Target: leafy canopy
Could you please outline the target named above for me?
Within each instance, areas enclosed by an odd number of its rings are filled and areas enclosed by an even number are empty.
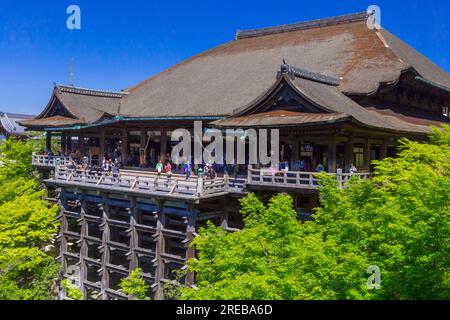
[[[373,179],[367,182],[353,177],[344,189],[339,189],[336,180],[322,173],[320,192],[321,206],[315,210],[314,220],[303,223],[298,222],[290,195],[275,195],[266,206],[251,193],[241,201],[245,225],[243,231],[228,233],[210,223],[207,229],[201,229],[193,243],[198,250],[198,260],[189,260],[188,269],[196,273],[197,283],[195,288],[181,287],[180,299],[450,299],[449,215],[450,205],[450,127],[446,126],[443,130],[433,129],[428,143],[420,143],[402,139],[397,159],[387,159],[377,162]],[[368,266],[378,266],[381,271],[381,289],[368,289]]]
[[[130,273],[129,277],[122,279],[120,283],[120,287],[125,294],[132,296],[134,300],[149,300],[148,295],[149,287],[146,283],[141,274],[143,269],[137,268]]]
[[[41,190],[39,182],[34,178],[31,163],[31,155],[35,141],[24,141],[11,138],[0,142],[0,279],[0,299],[49,299],[53,297],[54,281],[59,268],[54,258],[52,243],[57,232],[57,206],[51,207],[48,202],[44,201],[45,190]]]

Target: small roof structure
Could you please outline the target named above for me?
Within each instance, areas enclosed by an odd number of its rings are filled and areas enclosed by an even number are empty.
[[[10,136],[8,135],[17,136],[24,136],[26,128],[18,124],[18,122],[27,119],[32,119],[35,117],[31,115],[18,114],[12,113],[0,112],[0,126],[1,134],[5,136]]]
[[[362,106],[344,94],[338,88],[340,82],[330,76],[296,68],[285,63],[281,67],[278,75],[278,79],[266,92],[246,106],[235,110],[229,117],[212,122],[212,125],[219,127],[260,127],[305,126],[349,121],[369,127],[380,129],[398,131],[409,133],[427,133],[431,125],[437,126],[441,123],[450,123],[450,119],[443,116],[433,119],[423,119],[398,113],[392,110],[381,110]]]
[[[45,109],[34,119],[21,121],[20,124],[29,128],[46,128],[77,125],[94,123],[111,118],[118,114],[120,109],[120,100],[126,93],[101,90],[82,88],[60,85],[55,85],[51,98]]]

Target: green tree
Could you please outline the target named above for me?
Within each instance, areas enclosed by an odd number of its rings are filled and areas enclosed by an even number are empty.
[[[402,139],[398,157],[377,162],[373,179],[367,182],[353,177],[344,189],[339,189],[336,180],[322,173],[320,193],[321,205],[316,210],[313,221],[298,223],[290,196],[275,195],[266,206],[251,194],[242,200],[242,213],[244,217],[245,227],[241,232],[228,233],[210,224],[208,228],[200,230],[199,235],[193,242],[198,252],[198,259],[188,261],[188,269],[196,273],[197,279],[196,287],[181,287],[180,299],[450,299],[449,212],[450,208],[450,127],[444,127],[444,131],[435,128],[430,135],[430,142],[425,144]],[[378,266],[381,271],[381,288],[377,290],[368,288],[368,266]]]
[[[82,300],[83,298],[83,294],[81,290],[75,285],[71,283],[69,279],[68,280],[67,278],[62,281],[62,285],[68,297],[73,300]]]
[[[51,206],[43,199],[45,192],[33,175],[31,163],[32,142],[11,138],[0,142],[0,280],[0,299],[51,299],[53,295],[54,280],[57,276],[58,266],[54,258],[53,249],[54,236],[57,232],[57,206]]]
[[[120,287],[125,294],[132,296],[134,300],[149,300],[148,294],[149,288],[142,276],[142,268],[137,268],[130,273],[129,277],[122,279],[120,283]]]

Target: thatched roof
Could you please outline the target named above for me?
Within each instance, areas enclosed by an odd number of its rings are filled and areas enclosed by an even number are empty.
[[[270,88],[275,79],[274,70],[278,70],[283,58],[291,65],[336,77],[341,77],[341,83],[338,88],[342,93],[367,95],[376,91],[381,83],[395,82],[403,71],[414,67],[423,77],[450,88],[450,76],[415,50],[385,30],[369,30],[365,20],[357,20],[353,15],[342,17],[333,24],[326,24],[327,18],[305,29],[301,27],[287,32],[279,32],[276,28],[263,35],[237,39],[197,55],[129,89],[129,95],[123,99],[121,110],[125,115],[133,116],[204,115],[228,115],[235,109],[245,105]]]
[[[413,70],[421,82],[441,90],[450,88],[450,75],[386,30],[369,29],[366,24],[367,13],[358,13],[349,15],[260,29],[237,32],[236,39],[201,53],[174,66],[128,89],[126,93],[94,90],[61,86],[56,86],[50,103],[37,119],[61,116],[67,118],[65,125],[97,123],[117,115],[121,118],[208,117],[228,117],[235,111],[249,105],[270,89],[277,79],[277,71],[284,60],[289,64],[297,67],[299,74],[307,75],[308,70],[323,78],[314,80],[298,77],[295,83],[297,90],[305,90],[324,106],[330,104],[334,112],[351,117],[364,124],[371,126],[422,131],[422,127],[412,127],[381,115],[377,116],[347,97],[368,96],[377,92],[380,86],[397,82],[405,71]],[[62,125],[60,119],[50,126]],[[33,126],[32,122],[28,121],[24,125]],[[54,112],[60,109],[64,112]]]

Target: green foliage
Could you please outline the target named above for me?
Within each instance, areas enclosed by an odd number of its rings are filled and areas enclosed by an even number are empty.
[[[83,294],[81,290],[75,285],[72,283],[71,283],[69,279],[65,279],[62,281],[62,285],[68,297],[73,300],[82,300],[83,298]]]
[[[59,267],[51,253],[53,239],[57,231],[58,224],[56,220],[58,210],[56,206],[50,207],[48,203],[42,199],[45,193],[40,187],[39,183],[34,179],[31,164],[32,143],[11,138],[0,143],[0,275],[0,299],[12,299],[16,300],[23,299],[50,299],[54,296],[52,290]]]
[[[142,270],[143,269],[137,268],[130,273],[129,277],[122,279],[120,283],[120,287],[125,294],[132,296],[134,300],[149,300],[148,293],[149,287],[141,276]]]
[[[450,127],[446,126],[444,130],[434,129],[430,135],[430,143],[420,143],[402,139],[398,158],[378,161],[373,179],[367,182],[353,177],[344,189],[339,189],[336,180],[322,173],[320,190],[321,206],[315,210],[314,220],[303,223],[297,222],[291,197],[283,195],[275,195],[266,206],[251,194],[242,201],[242,211],[245,221],[245,227],[241,232],[228,233],[210,223],[207,229],[202,229],[194,242],[198,251],[198,260],[189,260],[188,269],[197,274],[197,283],[195,288],[181,287],[180,299],[450,299],[449,215],[450,207]],[[381,270],[381,288],[377,290],[367,288],[367,267],[377,265]]]

